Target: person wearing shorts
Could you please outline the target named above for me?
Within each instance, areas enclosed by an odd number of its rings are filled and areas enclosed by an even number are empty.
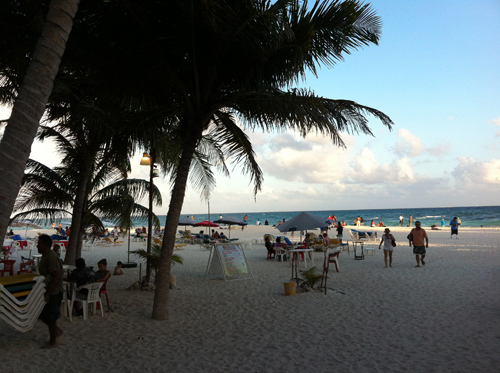
[[[61,336],[63,332],[57,325],[57,320],[60,315],[60,306],[63,296],[63,283],[62,276],[63,270],[61,260],[53,250],[51,250],[52,244],[52,239],[47,235],[40,235],[37,244],[38,251],[42,256],[38,267],[39,273],[45,277],[45,281],[46,292],[44,298],[46,303],[39,317],[48,327],[50,338],[48,344],[41,348],[50,348],[55,347],[57,338]]]
[[[456,235],[457,240],[458,238],[458,230],[459,224],[457,218],[458,217],[454,217],[450,222],[451,230],[451,234],[450,238],[452,238],[453,235]]]
[[[413,244],[413,253],[416,257],[416,261],[417,263],[416,267],[420,267],[421,262],[424,267],[425,263],[424,259],[426,255],[426,248],[428,248],[428,238],[427,234],[425,230],[421,228],[421,224],[420,221],[416,221],[415,226],[410,233],[409,238],[409,245],[411,248]]]
[[[395,240],[391,233],[389,228],[385,228],[384,233],[382,236],[379,246],[379,250],[381,249],[382,245],[383,244],[385,268],[387,268],[388,262],[388,258],[389,260],[389,267],[392,267],[392,262],[393,244],[392,244]]]
[[[339,240],[339,244],[342,245],[343,232],[343,228],[342,224],[338,223],[337,226],[336,231],[337,229],[337,239]]]

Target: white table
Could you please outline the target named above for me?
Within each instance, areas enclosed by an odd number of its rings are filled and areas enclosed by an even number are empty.
[[[38,266],[40,258],[42,257],[42,254],[33,254],[32,257],[35,262],[35,266]]]
[[[290,253],[291,253],[292,261],[292,265],[294,261],[293,258],[294,257],[293,253],[297,253],[297,260],[300,253],[304,253],[304,266],[306,269],[307,265],[307,257],[306,253],[311,253],[311,259],[312,265],[314,265],[314,261],[313,259],[312,252],[315,250],[311,248],[306,249],[302,248],[294,248],[296,249],[291,249],[287,251]]]
[[[299,247],[299,248],[292,249],[288,250],[289,255],[291,256],[292,270],[292,276],[291,280],[296,280],[298,285],[299,282],[298,271],[299,254],[302,253],[304,254],[304,266],[306,269],[307,265],[307,254],[313,252],[313,249],[308,249]],[[313,257],[311,255],[311,259],[313,266],[314,264]]]

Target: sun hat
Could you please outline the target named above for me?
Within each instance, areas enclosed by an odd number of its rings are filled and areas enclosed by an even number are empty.
[[[385,228],[384,232],[385,231],[386,232],[390,232],[390,229],[389,228]]]

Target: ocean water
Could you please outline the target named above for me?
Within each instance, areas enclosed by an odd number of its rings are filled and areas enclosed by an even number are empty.
[[[359,216],[363,218],[365,226],[369,226],[373,219],[377,224],[380,220],[387,226],[395,226],[399,225],[399,217],[402,213],[404,217],[404,225],[408,225],[408,220],[410,213],[413,217],[414,221],[419,220],[423,227],[429,227],[434,224],[440,226],[443,217],[448,228],[449,223],[455,216],[461,219],[462,227],[500,227],[500,206],[483,206],[479,207],[451,207],[429,208],[389,209],[345,210],[306,211],[316,215],[327,217],[333,214],[341,221],[345,220],[346,224],[352,225],[353,220]],[[244,213],[227,213],[240,219],[247,215],[249,225],[255,225],[259,219],[262,225],[267,220],[270,225],[275,225],[279,221],[288,220],[303,211],[278,211],[274,212]],[[208,214],[197,214],[193,217],[195,222],[203,221],[208,219]],[[210,220],[214,220],[218,219],[220,214],[216,212],[210,214]],[[160,216],[160,222],[165,223],[165,216]],[[221,212],[222,216],[227,215]]]
[[[450,222],[455,216],[461,219],[462,227],[500,227],[500,206],[482,206],[480,207],[450,207],[428,208],[380,209],[354,210],[336,210],[306,211],[316,215],[327,217],[333,214],[341,221],[344,220],[348,225],[352,225],[354,220],[358,215],[363,218],[365,226],[369,226],[373,219],[377,224],[380,220],[387,226],[395,226],[399,225],[399,217],[402,213],[404,217],[404,225],[408,225],[408,220],[410,213],[413,217],[414,221],[419,220],[423,227],[429,227],[434,224],[441,226],[441,219],[445,219],[445,226],[448,227]],[[220,215],[232,215],[242,220],[245,215],[247,215],[249,225],[255,225],[259,219],[263,226],[267,219],[269,225],[276,225],[279,221],[288,220],[303,211],[283,211],[248,213],[243,212],[239,213],[221,213],[214,211],[210,216],[211,221],[218,219]],[[198,222],[209,219],[208,214],[194,214],[194,222]],[[147,221],[143,220],[135,219],[133,221],[135,226],[140,226],[147,225]],[[50,221],[42,221],[40,225],[44,228],[50,228]],[[166,215],[159,215],[161,226],[165,225]],[[63,226],[70,225],[71,218],[67,218],[62,221]],[[112,226],[114,222],[110,222],[105,226]],[[25,228],[14,228],[14,230],[25,230]]]

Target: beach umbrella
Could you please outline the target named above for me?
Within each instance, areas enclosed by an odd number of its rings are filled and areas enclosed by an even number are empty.
[[[27,237],[27,229],[30,228],[39,229],[43,228],[41,226],[36,224],[29,220],[22,220],[18,221],[15,221],[8,225],[11,227],[15,227],[17,228],[24,227],[26,228],[25,233],[25,237]]]
[[[327,218],[316,215],[306,212],[302,212],[284,223],[283,223],[276,227],[280,232],[297,231],[305,231],[309,229],[321,228],[325,228],[329,226],[331,222]]]
[[[228,226],[235,225],[244,226],[248,224],[245,222],[231,215],[228,215],[220,219],[213,221],[216,223],[230,225]],[[229,240],[230,238],[231,228],[230,226],[229,229]]]
[[[219,225],[214,223],[207,220],[194,224],[193,225],[193,226],[200,227],[219,227]]]
[[[189,226],[194,225],[194,223],[190,218],[182,217],[178,219],[180,220],[179,221],[178,225],[181,226]]]

